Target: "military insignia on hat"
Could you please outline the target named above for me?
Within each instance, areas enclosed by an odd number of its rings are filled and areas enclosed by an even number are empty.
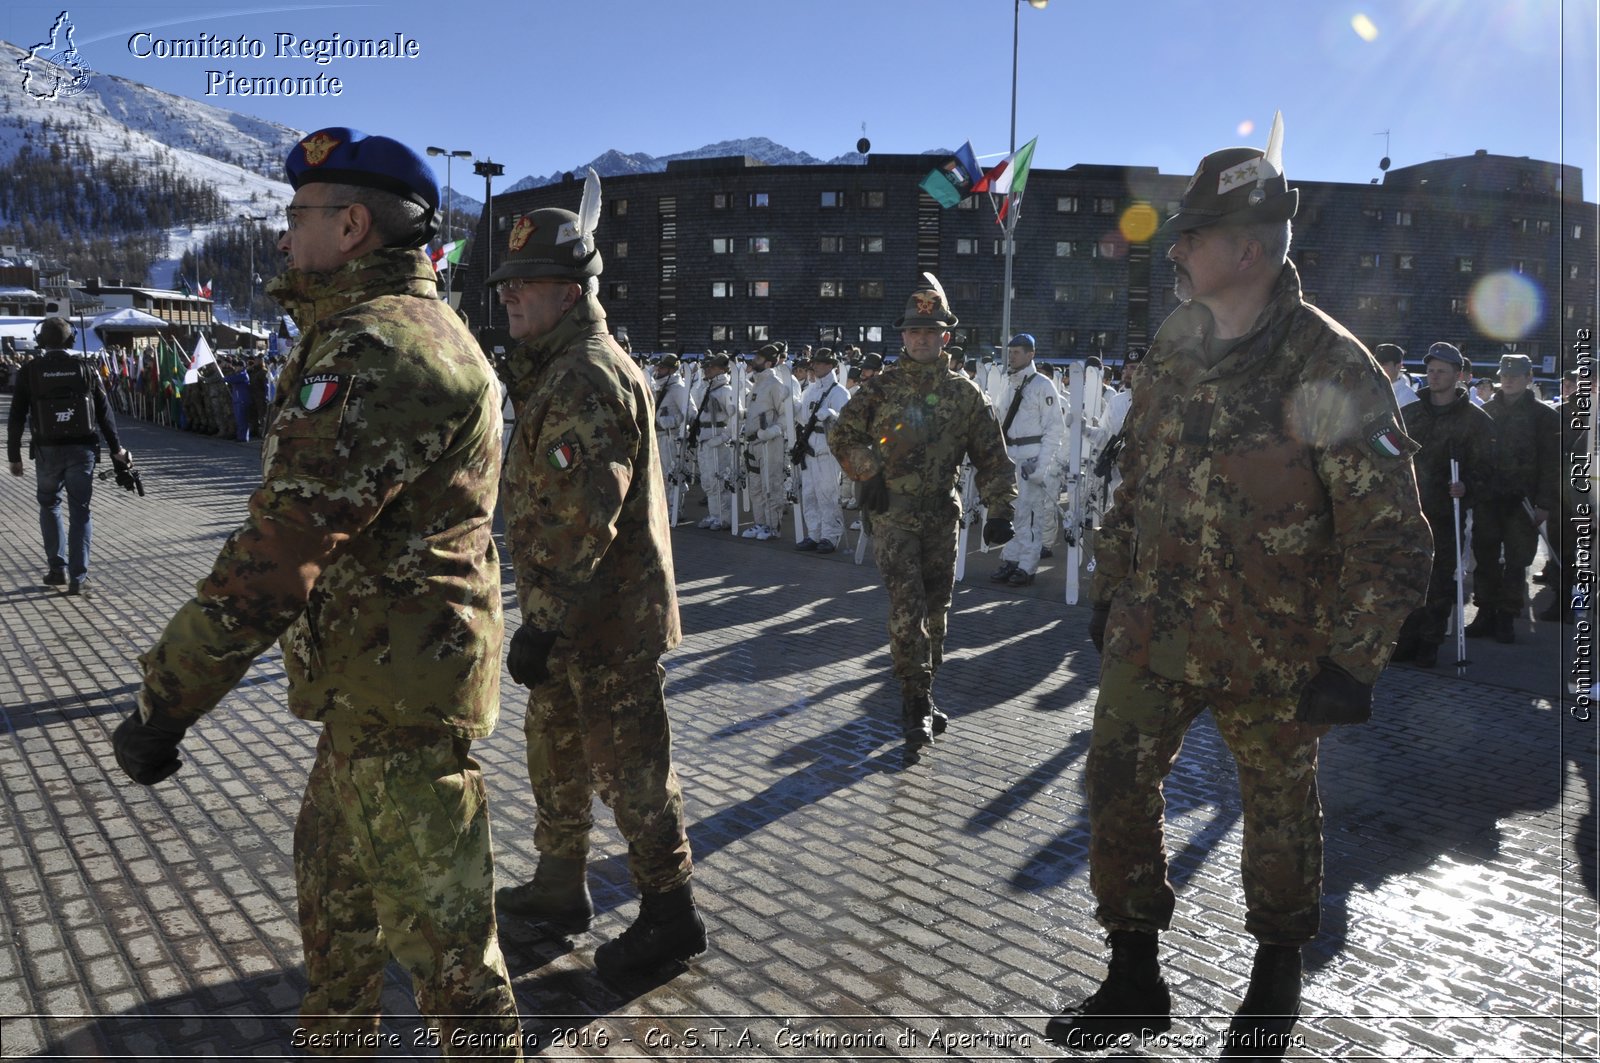
[[[569,438],[564,438],[547,451],[547,460],[553,468],[565,471],[577,465],[581,458],[581,449],[577,441]]]
[[[939,299],[933,292],[916,292],[913,296],[917,314],[927,316],[934,314],[939,308]]]
[[[300,142],[308,166],[318,166],[325,162],[331,153],[341,142],[331,136],[325,131],[321,131],[314,135]]]
[[[1380,455],[1386,457],[1401,457],[1405,452],[1403,438],[1398,430],[1392,426],[1385,426],[1372,433],[1368,439],[1369,445]]]
[[[580,238],[577,223],[573,222],[565,222],[558,228],[554,242],[558,245],[570,243]]]
[[[345,392],[350,378],[342,375],[325,373],[308,376],[302,380],[299,392],[299,401],[302,408],[308,412],[315,412],[335,404],[335,399]]]
[[[1223,170],[1219,173],[1217,192],[1221,195],[1256,180],[1262,159],[1258,158],[1250,159]]]
[[[508,241],[508,249],[513,252],[522,250],[537,228],[535,224],[527,214],[518,219],[511,232]]]

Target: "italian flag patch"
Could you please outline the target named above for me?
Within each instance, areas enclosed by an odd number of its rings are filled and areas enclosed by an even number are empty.
[[[336,374],[316,374],[302,379],[299,395],[299,401],[302,408],[309,412],[314,412],[327,406],[343,391],[347,381],[346,377]]]
[[[1369,443],[1376,452],[1385,457],[1400,457],[1404,452],[1401,442],[1401,438],[1397,430],[1393,428],[1383,428],[1372,434],[1369,438]]]
[[[579,462],[580,450],[575,442],[568,440],[561,440],[547,452],[547,458],[551,466],[559,470],[568,470]]]

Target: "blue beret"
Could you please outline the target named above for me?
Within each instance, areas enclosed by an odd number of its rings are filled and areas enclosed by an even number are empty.
[[[1036,345],[1034,337],[1030,334],[1024,333],[1019,333],[1011,338],[1007,345],[1009,347],[1023,347],[1030,350],[1035,349]]]
[[[346,127],[329,127],[317,131],[300,140],[287,156],[285,167],[292,188],[319,181],[377,188],[391,192],[437,213],[441,196],[436,178],[424,158],[408,147],[388,137],[368,134]]]

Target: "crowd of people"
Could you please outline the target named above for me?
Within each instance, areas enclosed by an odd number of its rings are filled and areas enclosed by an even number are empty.
[[[294,196],[281,244],[287,269],[268,285],[303,336],[274,374],[260,360],[191,365],[198,383],[173,392],[123,351],[92,367],[72,363],[59,327],[48,338],[83,394],[70,438],[41,440],[40,384],[24,366],[11,421],[11,473],[21,476],[20,423],[33,417],[42,516],[53,447],[94,448],[96,425],[121,463],[111,408],[195,430],[262,438],[263,480],[207,576],[142,657],[136,705],[112,738],[116,761],[133,782],[156,786],[180,769],[184,736],[280,640],[291,712],[323,726],[294,837],[294,859],[308,986],[302,1014],[316,1045],[353,1044],[376,1033],[384,968],[392,955],[412,973],[419,1007],[450,1044],[521,1059],[516,1003],[498,942],[497,915],[569,935],[588,929],[593,796],[614,812],[640,902],[637,920],[594,954],[608,981],[654,975],[706,951],[660,661],[681,639],[670,536],[692,485],[706,494],[704,528],[768,541],[789,525],[799,552],[837,551],[853,513],[886,587],[890,651],[908,760],[951,727],[934,696],[956,576],[971,530],[1004,549],[993,580],[1025,587],[1059,533],[1064,489],[1096,533],[1088,638],[1103,657],[1087,765],[1091,892],[1112,953],[1104,982],[1046,1028],[1057,1045],[1095,1050],[1173,1023],[1158,947],[1176,906],[1164,843],[1162,787],[1191,724],[1208,709],[1240,769],[1245,925],[1258,949],[1222,1055],[1278,1058],[1300,1011],[1301,950],[1319,931],[1323,851],[1316,750],[1329,728],[1368,720],[1379,674],[1394,657],[1429,665],[1448,621],[1441,584],[1456,577],[1452,542],[1470,514],[1478,613],[1465,633],[1514,640],[1531,542],[1568,499],[1557,481],[1561,418],[1530,395],[1527,358],[1502,358],[1499,392],[1477,412],[1461,379],[1465,359],[1447,342],[1429,348],[1425,391],[1401,410],[1398,370],[1305,300],[1289,251],[1299,193],[1286,183],[1277,126],[1266,150],[1233,147],[1206,156],[1167,226],[1181,303],[1147,348],[1126,352],[1121,392],[1088,371],[1068,389],[1042,370],[1034,337],[1021,332],[989,363],[950,347],[958,317],[937,277],[923,274],[898,321],[900,357],[766,344],[745,360],[722,353],[639,362],[613,336],[599,298],[600,180],[591,170],[577,211],[542,208],[505,233],[488,282],[505,308],[513,343],[499,379],[463,322],[443,303],[422,246],[438,229],[439,187],[425,159],[397,140],[333,126],[301,139],[285,161]],[[501,706],[501,571],[492,525],[502,504],[521,617],[505,648],[508,674],[528,691],[524,733],[539,863],[530,881],[496,889],[486,790],[470,746],[493,731]],[[45,533],[50,584],[67,566],[58,525]],[[507,396],[517,416],[506,442],[501,411]],[[83,579],[74,545],[67,579]]]

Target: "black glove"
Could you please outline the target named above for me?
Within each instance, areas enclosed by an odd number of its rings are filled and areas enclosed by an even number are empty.
[[[1088,630],[1091,641],[1098,653],[1104,653],[1104,643],[1111,605],[1107,603],[1101,603],[1093,606]]]
[[[1296,714],[1296,720],[1309,724],[1324,725],[1356,724],[1366,722],[1371,717],[1373,685],[1362,683],[1344,669],[1326,657],[1318,657],[1318,669],[1301,692]]]
[[[881,471],[863,483],[858,494],[858,501],[861,508],[870,513],[882,513],[888,511],[890,498],[888,486]]]
[[[125,470],[131,469],[133,462],[133,457],[130,451],[124,449],[112,454],[112,462],[118,469]]]
[[[1015,534],[1013,524],[1010,519],[998,517],[992,517],[985,521],[983,529],[983,539],[986,544],[992,546],[1001,545],[1013,539]]]
[[[188,727],[169,722],[153,714],[150,722],[143,721],[138,707],[115,729],[112,739],[114,755],[119,766],[130,779],[143,785],[152,786],[166,779],[178,771],[182,762],[176,753]]]
[[[558,636],[553,632],[540,631],[525,624],[517,630],[513,637],[507,659],[507,666],[513,681],[528,687],[549,680],[548,656]]]

